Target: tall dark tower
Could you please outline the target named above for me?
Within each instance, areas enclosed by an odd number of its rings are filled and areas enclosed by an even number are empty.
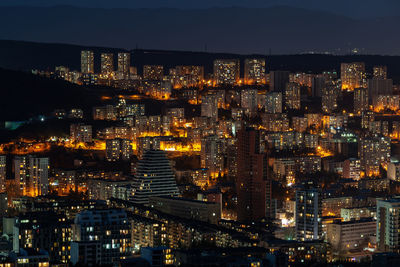
[[[267,157],[262,148],[260,140],[260,131],[250,128],[243,128],[238,132],[237,153],[237,170],[236,187],[238,199],[237,215],[238,221],[249,222],[258,220],[262,218],[271,216],[271,183],[267,174]]]

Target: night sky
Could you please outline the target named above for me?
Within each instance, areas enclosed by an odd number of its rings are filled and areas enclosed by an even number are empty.
[[[1,0],[0,5],[19,5],[40,6],[69,5],[85,7],[120,8],[157,8],[161,7],[180,8],[195,8],[224,7],[240,6],[243,7],[268,7],[278,5],[287,5],[295,7],[328,11],[338,14],[353,17],[398,16],[400,9],[400,1],[396,0],[244,0],[154,0],[64,0]]]
[[[206,46],[209,52],[256,53],[290,54],[297,53],[324,53],[345,54],[355,50],[365,54],[400,55],[398,27],[400,23],[400,0],[337,0],[333,1],[313,0],[112,0],[0,0],[0,24],[9,26],[0,28],[0,39],[55,43],[75,44],[89,46],[100,46],[131,49],[135,48],[175,50],[204,51]]]

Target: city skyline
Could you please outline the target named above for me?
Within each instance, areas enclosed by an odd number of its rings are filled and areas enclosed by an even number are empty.
[[[241,7],[226,7],[239,2],[224,0],[213,2],[220,7],[207,8],[212,3],[176,0],[164,3],[168,8],[138,8],[143,2],[121,0],[113,3],[82,1],[79,7],[60,5],[74,2],[66,0],[55,1],[56,7],[50,7],[47,0],[35,0],[30,7],[25,0],[18,0],[20,7],[0,7],[0,23],[7,21],[9,26],[0,32],[0,78],[0,189],[0,267],[213,266],[286,267],[324,266],[363,267],[398,266],[400,261],[400,56],[389,56],[384,53],[397,54],[396,17],[389,17],[388,7],[376,9],[376,14],[385,13],[386,17],[372,18],[369,13],[377,2],[365,1],[360,11],[349,17],[335,14],[342,6],[347,13],[354,8],[353,4],[321,2],[312,11],[307,3],[295,0],[250,1]],[[153,7],[163,4],[155,0],[144,4]],[[398,5],[387,0],[388,5],[395,9]]]

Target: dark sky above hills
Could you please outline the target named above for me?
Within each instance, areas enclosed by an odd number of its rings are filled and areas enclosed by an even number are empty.
[[[133,49],[137,47],[147,49],[203,51],[252,54],[250,53],[273,54],[289,54],[309,52],[329,52],[344,55],[356,47],[364,54],[381,54],[400,55],[400,35],[398,29],[400,17],[364,18],[352,18],[328,12],[283,6],[266,8],[238,8],[179,9],[173,8],[145,9],[128,9],[80,8],[68,6],[48,7],[0,7],[0,25],[7,25],[0,28],[0,40],[22,40],[39,42],[60,43]]]
[[[367,17],[390,16],[397,16],[400,8],[400,1],[396,0],[244,0],[154,0],[64,0],[1,0],[0,5],[17,5],[40,6],[69,5],[84,7],[119,8],[158,8],[162,7],[175,8],[199,8],[222,7],[232,7],[232,6],[253,8],[264,7],[262,8],[280,5],[285,5],[295,7],[319,10],[327,11],[341,15],[353,17]]]

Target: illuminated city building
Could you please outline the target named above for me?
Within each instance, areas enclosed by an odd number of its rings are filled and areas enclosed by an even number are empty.
[[[83,119],[84,113],[83,115],[83,110],[81,109],[73,108],[75,109],[71,109],[68,115],[69,118],[78,119]]]
[[[6,155],[0,155],[0,193],[4,192],[6,188],[6,180],[7,168],[6,170],[7,160]]]
[[[245,59],[244,66],[244,83],[249,85],[254,84],[265,84],[266,80],[265,79],[266,66],[265,59]]]
[[[68,67],[62,66],[59,66],[55,67],[55,73],[57,76],[58,77],[62,79],[67,80],[69,79],[69,75],[70,71]]]
[[[143,70],[143,78],[149,80],[162,80],[164,75],[164,70],[163,66],[157,65],[144,65]]]
[[[103,210],[95,209],[83,211],[77,214],[72,225],[71,252],[71,263],[74,264],[80,263],[84,264],[88,264],[88,262],[95,262],[97,266],[100,265],[110,265],[119,262],[121,258],[128,256],[130,252],[131,241],[130,224],[126,213],[124,210],[116,209],[105,209]],[[89,244],[96,245],[92,248],[92,254],[88,254]]]
[[[185,66],[179,65],[181,66],[177,66],[173,69],[170,69],[170,74],[174,89],[175,88],[190,87],[199,86],[203,83],[204,77],[204,67],[202,66],[195,66],[189,65]]]
[[[172,123],[176,123],[179,124],[184,122],[185,120],[185,109],[183,108],[168,108],[166,111],[166,116],[169,117]]]
[[[296,191],[296,237],[298,241],[304,241],[317,240],[321,239],[322,235],[322,201],[320,191],[319,189],[313,187],[313,185],[307,183],[303,183],[303,186]]]
[[[54,178],[52,183],[50,184],[57,185],[57,186],[58,191],[59,195],[65,195],[69,194],[71,190],[75,190],[77,187],[77,181],[76,179],[77,175],[75,170],[62,170],[56,169],[58,170],[54,170]]]
[[[137,138],[136,151],[137,149],[137,156],[140,158],[142,158],[145,152],[152,149],[154,150],[158,150],[161,148],[160,141],[161,143],[161,138],[157,136],[155,137],[149,136],[145,136],[147,137],[141,137]]]
[[[20,248],[19,251],[14,251],[11,253],[9,253],[9,257],[4,261],[2,260],[0,264],[1,267],[24,266],[34,266],[49,267],[50,265],[50,260],[49,253],[43,250],[25,249]]]
[[[68,77],[67,75],[66,80],[72,83],[76,84],[80,84],[81,72],[77,71],[71,71],[68,73]]]
[[[304,173],[315,173],[321,171],[322,162],[321,161],[321,157],[317,155],[311,155],[309,156],[305,156],[297,157],[295,158],[297,169],[299,172]],[[300,143],[298,141],[294,141],[295,145],[296,144]]]
[[[282,179],[285,184],[290,186],[294,184],[295,183],[296,165],[294,159],[290,158],[276,158],[274,162],[273,167],[273,171],[276,176],[278,179]]]
[[[172,252],[170,251],[172,250],[167,247],[142,247],[140,251],[142,257],[152,266],[164,266],[173,265],[174,261],[174,257]]]
[[[97,107],[93,107],[93,119],[96,120],[116,120],[117,116],[116,108],[112,105],[107,105],[105,106]]]
[[[400,228],[399,230],[400,220],[399,214],[400,212],[400,198],[394,197],[395,198],[383,199],[377,199],[377,208],[376,237],[376,241],[377,247],[379,251],[394,252],[399,252],[400,250],[399,237],[400,239]]]
[[[28,156],[18,156],[14,158],[14,167],[15,183],[19,184],[20,193],[21,195],[32,196],[37,196],[44,195],[48,194],[49,178],[49,158],[41,158],[30,155]]]
[[[300,99],[301,98],[300,91],[300,87],[298,84],[294,83],[287,83],[285,87],[285,104],[288,109],[300,109]]]
[[[80,77],[80,82],[84,85],[98,85],[99,80],[99,76],[98,74],[90,73],[83,73]]]
[[[313,74],[303,73],[290,73],[289,78],[289,82],[298,84],[300,86],[312,87],[312,81],[314,76]]]
[[[262,118],[263,124],[267,131],[273,132],[277,132],[288,131],[290,127],[289,126],[289,119],[286,113],[275,113],[277,114],[272,113],[268,113],[266,114],[262,114]]]
[[[92,127],[91,125],[77,124],[71,124],[70,127],[70,138],[72,142],[86,142],[84,143],[92,142]]]
[[[343,164],[343,177],[347,179],[360,180],[361,176],[361,163],[360,159],[354,158],[350,158],[346,160],[345,160]]]
[[[387,66],[374,66],[373,69],[373,78],[376,79],[387,79]]]
[[[131,225],[131,229],[132,243],[131,247],[132,247],[134,251],[138,251],[141,247],[158,247],[167,244],[167,225],[160,221],[136,215],[130,215]]]
[[[357,114],[361,114],[364,112],[369,110],[369,103],[368,98],[369,100],[368,93],[368,89],[366,88],[355,88],[354,91],[354,113]]]
[[[130,53],[118,53],[118,63],[117,70],[120,75],[122,75],[122,78],[126,79],[127,78],[128,78],[130,71]]]
[[[94,72],[94,55],[93,51],[89,51],[85,50],[83,51],[81,51],[81,72],[84,74],[93,74]]]
[[[256,89],[244,89],[246,90],[241,90],[241,106],[245,111],[246,115],[247,114],[251,117],[256,115],[258,108],[258,90]]]
[[[114,70],[114,58],[112,53],[102,53],[101,56],[101,74],[106,76],[108,77]]]
[[[170,81],[162,81],[160,85],[152,95],[154,98],[163,100],[167,100],[170,98],[172,91],[172,85]]]
[[[13,246],[14,251],[18,251],[21,249],[27,249],[44,250],[48,252],[52,262],[61,264],[65,264],[69,263],[70,257],[71,227],[71,221],[66,218],[66,216],[57,214],[53,212],[32,212],[19,216],[16,220],[14,225]]]
[[[327,241],[331,244],[333,249],[335,253],[343,253],[347,252],[351,250],[368,248],[368,245],[375,236],[376,232],[376,221],[371,218],[364,218],[358,220],[348,221],[344,222],[339,219],[330,224],[327,225]]]
[[[379,95],[372,99],[373,106],[375,112],[380,112],[388,110],[394,111],[398,111],[400,107],[400,96],[398,95]]]
[[[131,199],[134,203],[143,204],[149,204],[149,197],[160,196],[168,196],[175,197],[179,195],[177,184],[176,186],[175,176],[165,152],[160,150],[147,150],[144,154],[141,160],[138,162],[136,174],[134,178]]]
[[[342,90],[353,91],[355,88],[366,87],[365,64],[362,62],[354,62],[350,63],[342,63],[341,66],[341,72]]]
[[[308,119],[305,117],[292,117],[292,128],[297,132],[305,132],[308,126]]]
[[[282,113],[282,93],[280,92],[268,92],[266,96],[266,102],[265,109],[267,113]]]
[[[319,136],[316,134],[305,134],[304,137],[304,146],[307,148],[316,149],[318,147],[319,141]]]
[[[391,149],[391,142],[390,138],[386,137],[368,137],[362,138],[359,142],[359,149],[358,151],[361,162],[361,169],[364,170],[367,176],[377,176],[379,173],[379,169],[382,164],[386,165],[389,161]]]
[[[210,94],[202,97],[201,110],[201,116],[212,118],[215,121],[219,120],[218,119],[218,98],[216,94]]]
[[[338,104],[338,98],[340,93],[340,89],[334,84],[330,84],[326,83],[322,88],[322,92],[321,90],[322,96],[322,108],[323,112],[328,113],[330,113],[337,109]]]
[[[341,208],[340,215],[344,222],[345,221],[359,220],[362,218],[368,218],[373,217],[371,218],[376,218],[376,209],[375,205],[370,207],[357,207],[351,208],[353,207],[345,208]]]
[[[202,139],[201,144],[201,168],[208,168],[209,172],[209,176],[216,178],[220,174],[224,173],[224,145],[222,141],[215,135],[210,135],[212,136],[207,136]]]
[[[238,59],[219,59],[214,61],[214,81],[215,85],[228,84],[232,85],[238,83],[240,78],[240,63]]]
[[[106,140],[106,159],[109,161],[115,161],[120,160],[120,159],[125,161],[130,159],[131,155],[133,154],[132,149],[131,140],[123,139],[121,139],[117,138],[119,139],[114,139]]]
[[[364,111],[362,114],[362,120],[361,125],[363,129],[368,129],[371,121],[372,123],[375,119],[375,115],[373,111],[367,110],[369,111]]]
[[[388,178],[394,181],[399,181],[400,179],[400,162],[396,159],[392,158],[390,163],[388,164],[387,175]]]

